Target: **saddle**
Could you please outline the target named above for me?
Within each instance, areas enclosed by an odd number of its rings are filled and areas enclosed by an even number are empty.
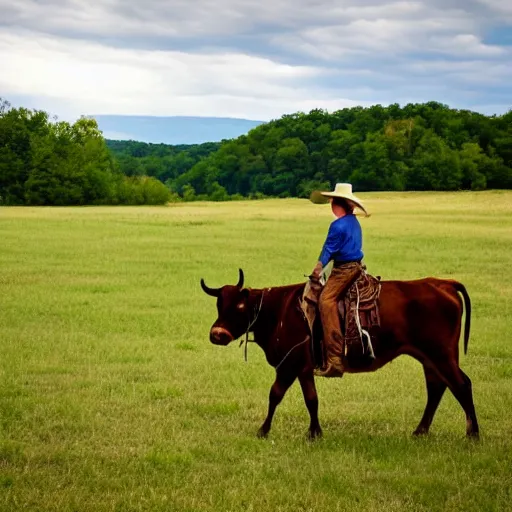
[[[369,365],[375,357],[373,350],[373,346],[378,334],[380,326],[379,299],[381,285],[380,276],[374,277],[368,274],[364,265],[363,271],[346,293],[345,297],[338,302],[338,309],[340,316],[340,323],[344,340],[344,357],[351,366],[359,367]],[[323,332],[318,311],[318,302],[323,286],[321,282],[309,280],[305,287],[301,303],[301,307],[310,330],[312,341],[312,349],[315,361],[318,367],[323,366],[323,353],[322,342]]]

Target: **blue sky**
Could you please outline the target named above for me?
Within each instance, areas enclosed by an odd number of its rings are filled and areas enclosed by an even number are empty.
[[[106,0],[0,0],[0,95],[14,104],[44,109],[64,119],[97,114],[217,116],[267,120],[289,113],[323,107],[329,111],[359,105],[436,101],[489,114],[503,114],[512,108],[512,3],[501,0],[445,0],[411,1],[345,0]]]

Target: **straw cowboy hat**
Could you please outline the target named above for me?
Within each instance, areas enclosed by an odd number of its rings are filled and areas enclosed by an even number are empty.
[[[361,200],[353,194],[352,189],[352,185],[348,183],[337,183],[333,192],[327,192],[315,191],[311,193],[310,199],[313,203],[318,204],[326,203],[330,200],[326,198],[342,198],[353,203],[355,207],[357,207],[363,211],[366,216],[369,216]]]

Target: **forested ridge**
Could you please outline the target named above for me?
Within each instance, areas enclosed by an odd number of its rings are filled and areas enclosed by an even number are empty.
[[[229,197],[294,196],[307,197],[313,189],[331,187],[337,182],[352,182],[355,190],[444,190],[500,188],[512,188],[512,111],[502,116],[487,116],[469,111],[452,109],[439,103],[432,102],[424,104],[409,104],[402,108],[398,105],[348,108],[330,114],[322,110],[288,115],[253,129],[247,135],[222,143],[218,149],[210,145],[185,148],[174,156],[157,156],[163,149],[158,145],[146,145],[144,150],[140,143],[124,142],[121,153],[110,141],[109,146],[118,158],[124,158],[121,168],[127,175],[140,164],[139,172],[156,176],[165,181],[172,191],[187,199],[202,198],[225,199]],[[138,156],[135,151],[147,152]]]
[[[114,156],[121,171],[127,176],[137,176],[144,175],[153,176],[164,182],[174,179],[188,171],[201,160],[221,148],[221,142],[212,142],[194,145],[174,145],[147,143],[135,141],[107,140],[106,144]]]
[[[389,190],[446,190],[500,188],[512,188],[512,110],[501,116],[489,116],[465,110],[457,110],[436,102],[417,104],[346,108],[332,113],[321,110],[292,114],[259,126],[237,139],[189,146],[175,146],[128,141],[105,141],[94,120],[82,118],[74,124],[50,122],[47,113],[0,107],[0,200],[5,204],[136,204],[199,199],[221,200],[266,197],[308,197],[313,189],[329,189],[337,182],[351,182],[356,191]],[[149,184],[157,198],[148,199],[153,194],[140,191]],[[108,179],[102,193],[98,176]]]

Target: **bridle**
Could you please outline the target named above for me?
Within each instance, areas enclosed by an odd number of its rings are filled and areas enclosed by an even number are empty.
[[[247,363],[247,350],[248,342],[253,340],[249,340],[249,332],[251,332],[251,329],[258,319],[260,313],[262,308],[265,291],[266,290],[262,290],[261,300],[258,307],[254,309],[254,316],[252,320],[250,320],[250,316],[247,318],[249,319],[248,326],[245,333],[245,340],[243,338],[240,342],[239,348],[245,341],[244,353],[244,358]]]
[[[265,291],[263,288],[259,305],[254,311],[254,315],[253,319],[248,322],[248,326],[245,334],[245,338],[240,341],[239,348],[245,341],[244,353],[244,357],[246,363],[248,361],[247,354],[247,350],[248,342],[253,340],[249,340],[249,333],[252,327],[257,321],[262,308]],[[282,359],[276,367],[276,372],[279,368],[293,351],[300,346],[306,343],[311,337],[307,336],[303,341],[298,343],[291,348]]]

